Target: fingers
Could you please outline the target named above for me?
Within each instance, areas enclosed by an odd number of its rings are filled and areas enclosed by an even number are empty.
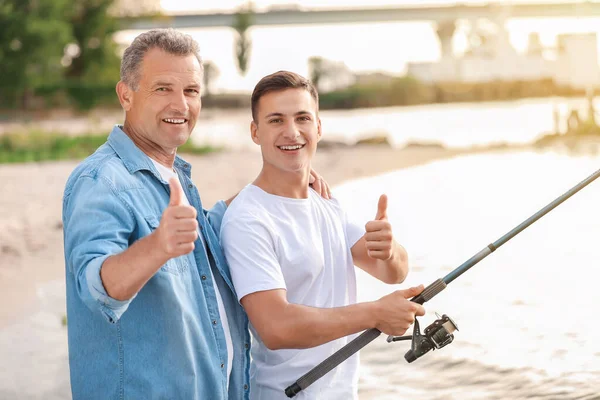
[[[383,249],[385,250],[368,250],[367,252],[368,256],[374,259],[376,259],[386,261],[390,259],[392,255],[392,254],[391,250],[387,249]]]
[[[322,180],[317,178],[312,182],[312,186],[313,188],[318,194],[322,196]],[[312,175],[310,176],[314,178]]]
[[[415,314],[415,316],[424,316],[426,312],[425,313],[425,309],[422,305],[418,304],[415,303],[416,307]]]
[[[382,220],[387,219],[387,210],[388,200],[387,195],[383,194],[380,197],[378,204],[378,209],[375,218],[375,220]]]
[[[168,211],[169,215],[174,218],[179,219],[191,219],[195,220],[197,215],[197,211],[194,207],[185,205],[178,206],[171,206]]]
[[[399,291],[402,292],[404,297],[408,299],[418,295],[423,291],[424,287],[422,284],[420,285],[403,290]]]
[[[178,206],[184,204],[183,201],[185,194],[178,179],[176,177],[172,177],[169,181],[170,191],[170,197],[169,206]]]
[[[393,238],[393,234],[390,226],[380,227],[376,225],[378,224],[385,223],[381,221],[371,221],[375,224],[368,223],[365,227],[366,232],[364,236],[367,242],[376,241],[386,241],[390,242]]]
[[[331,191],[326,181],[318,174],[311,168],[309,176],[309,183],[318,194],[322,197],[326,199],[331,199]]]

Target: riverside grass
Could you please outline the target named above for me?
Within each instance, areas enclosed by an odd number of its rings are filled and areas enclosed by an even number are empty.
[[[24,133],[8,133],[0,136],[0,164],[81,159],[90,155],[101,145],[106,142],[108,135],[91,133],[82,135],[69,135],[57,133],[48,133],[35,131]],[[220,150],[220,148],[208,146],[196,146],[189,141],[179,148],[179,153],[204,154]]]

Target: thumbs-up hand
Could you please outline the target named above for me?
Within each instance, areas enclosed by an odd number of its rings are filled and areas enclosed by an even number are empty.
[[[369,257],[386,261],[393,255],[393,237],[391,225],[387,218],[387,195],[381,195],[378,203],[378,207],[375,219],[367,223],[365,227],[366,231],[365,237],[366,243],[365,243]]]
[[[158,242],[162,249],[169,259],[190,253],[195,247],[194,243],[198,236],[198,223],[196,219],[197,213],[195,208],[186,204],[183,199],[185,194],[177,177],[173,177],[169,180],[170,192],[170,199],[169,204],[163,213],[159,226],[155,232],[159,238]]]

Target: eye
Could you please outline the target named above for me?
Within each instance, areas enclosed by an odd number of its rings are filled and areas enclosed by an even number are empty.
[[[165,87],[158,87],[156,90],[156,91],[163,92],[167,91],[169,89]]]
[[[191,94],[195,96],[195,95],[199,95],[200,93],[200,91],[196,89],[186,89],[186,92]]]
[[[306,122],[304,121],[309,121],[311,120],[310,116],[301,116],[297,118],[299,119],[297,120],[301,121]]]
[[[276,118],[268,121],[270,122],[268,123],[278,123],[282,122],[282,119],[280,118]]]

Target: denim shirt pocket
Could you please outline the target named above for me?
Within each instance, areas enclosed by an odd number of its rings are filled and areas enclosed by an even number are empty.
[[[189,262],[187,258],[187,254],[179,257],[173,258],[168,261],[161,267],[160,271],[164,271],[175,275],[179,275],[183,273],[189,269]],[[156,216],[150,215],[143,217],[149,225],[152,231],[156,230],[159,225],[159,220]]]

